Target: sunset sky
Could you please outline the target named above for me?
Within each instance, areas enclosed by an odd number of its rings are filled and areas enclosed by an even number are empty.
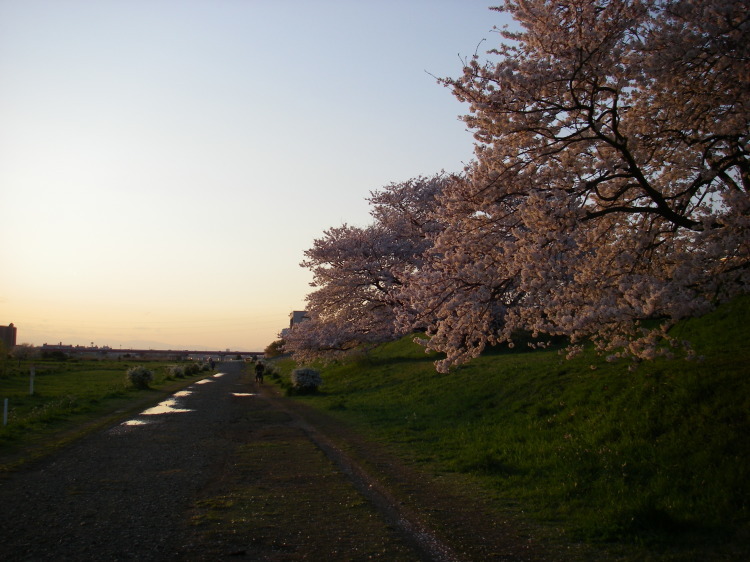
[[[488,10],[491,0],[294,1],[280,0],[121,0],[0,0],[0,325],[16,324],[19,343],[55,343],[262,351],[288,323],[289,311],[305,308],[311,274],[298,266],[304,252],[329,226],[370,223],[366,198],[371,190],[420,175],[460,171],[472,156],[472,137],[458,117],[468,111],[433,76],[459,76],[462,59],[499,42],[492,28],[507,23],[507,16]]]

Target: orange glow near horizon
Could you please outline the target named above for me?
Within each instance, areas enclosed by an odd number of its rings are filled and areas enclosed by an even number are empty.
[[[281,2],[135,2],[72,0],[64,2],[0,2],[0,155],[0,265],[0,325],[16,324],[19,343],[184,349],[205,348],[262,351],[287,326],[290,311],[304,309],[313,274],[299,266],[307,249],[332,226],[370,224],[369,192],[416,176],[462,170],[473,154],[473,139],[458,117],[468,111],[434,76],[458,76],[463,70],[458,53],[470,56],[505,15],[490,11],[485,0],[416,1],[384,4],[356,2]]]

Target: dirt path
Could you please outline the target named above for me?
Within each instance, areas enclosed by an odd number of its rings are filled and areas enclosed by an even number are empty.
[[[232,422],[239,445],[227,459],[223,476],[205,490],[192,515],[202,543],[199,550],[215,557],[246,557],[251,560],[419,560],[442,561],[487,560],[574,560],[582,553],[556,548],[551,552],[535,542],[530,532],[521,530],[517,523],[492,516],[481,502],[468,501],[449,476],[431,477],[409,466],[376,443],[368,441],[330,417],[287,398],[280,397],[275,388],[248,382],[251,394]]]
[[[212,479],[216,469],[216,461],[231,444],[221,438],[220,429],[229,423],[231,390],[239,382],[239,371],[206,379],[194,384],[172,403],[172,413],[145,413],[125,422],[92,434],[46,458],[20,470],[0,482],[0,525],[2,557],[8,560],[167,560],[180,550],[187,539],[184,529],[184,513],[192,504],[196,493]]]
[[[226,363],[218,375],[195,384],[164,405],[163,413],[146,411],[132,419],[96,433],[0,481],[0,541],[3,560],[295,560],[520,560],[543,559],[527,538],[488,518],[479,505],[468,505],[443,482],[429,480],[325,416],[277,395],[268,386],[259,388],[242,373],[240,363]]]

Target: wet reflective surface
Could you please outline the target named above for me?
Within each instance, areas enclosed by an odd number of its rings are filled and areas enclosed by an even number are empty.
[[[119,425],[126,426],[135,426],[146,425],[151,422],[146,420],[133,419],[122,423],[122,424]]]
[[[139,413],[137,417],[123,422],[117,427],[109,431],[113,434],[122,433],[130,428],[152,424],[155,421],[154,416],[160,416],[168,414],[178,414],[194,412],[195,410],[184,407],[180,399],[188,397],[195,392],[189,389],[196,385],[210,383],[214,382],[211,378],[208,378],[197,381],[186,390],[177,391],[172,396],[153,407],[147,409]],[[213,377],[223,376],[225,373],[216,373]]]
[[[185,413],[195,411],[190,409],[180,408],[180,403],[176,398],[172,397],[164,401],[153,407],[143,411],[140,415],[156,415],[178,413]]]
[[[197,498],[216,478],[224,481],[222,460],[232,451],[237,423],[248,423],[243,416],[255,398],[235,398],[231,392],[255,392],[243,380],[240,365],[229,364],[218,369],[225,375],[215,379],[210,372],[175,382],[172,392],[154,390],[129,394],[120,411],[112,411],[113,420],[100,431],[90,431],[44,458],[2,475],[0,486],[0,561],[134,561],[143,562],[217,560],[229,559],[230,553],[221,549],[210,553],[196,552],[199,534],[188,522]],[[207,377],[212,384],[195,385],[199,377]]]

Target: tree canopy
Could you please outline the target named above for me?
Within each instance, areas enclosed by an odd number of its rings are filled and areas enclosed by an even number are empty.
[[[320,322],[341,315],[340,327],[361,332],[364,317],[381,338],[418,327],[427,329],[426,347],[447,354],[436,366],[443,371],[480,353],[487,344],[511,343],[518,332],[566,336],[574,343],[589,338],[612,357],[652,358],[668,351],[668,329],[678,319],[702,313],[747,289],[750,281],[750,156],[748,143],[750,115],[750,17],[744,0],[506,0],[497,10],[511,14],[520,27],[500,30],[501,42],[484,62],[477,55],[466,61],[462,76],[440,80],[470,109],[464,119],[475,136],[475,158],[460,176],[441,176],[440,189],[418,194],[430,182],[412,181],[408,211],[397,203],[382,203],[397,192],[393,186],[372,200],[376,222],[369,230],[331,229],[307,254],[320,290],[309,298]],[[320,270],[322,251],[335,252],[345,241],[380,257],[365,264],[326,258],[327,268]],[[400,254],[395,246],[409,239],[409,249]],[[375,315],[379,305],[388,313]]]
[[[303,360],[321,356],[337,356],[360,346],[388,341],[404,332],[397,322],[396,311],[405,304],[400,294],[404,286],[409,284],[421,267],[423,254],[431,244],[430,236],[436,229],[432,213],[436,196],[448,180],[441,173],[431,178],[419,178],[388,186],[370,195],[374,224],[364,228],[345,225],[328,229],[305,253],[306,259],[300,264],[313,272],[313,292],[307,296],[307,310],[310,320],[299,324],[285,334],[285,348],[294,352],[297,359]]]

